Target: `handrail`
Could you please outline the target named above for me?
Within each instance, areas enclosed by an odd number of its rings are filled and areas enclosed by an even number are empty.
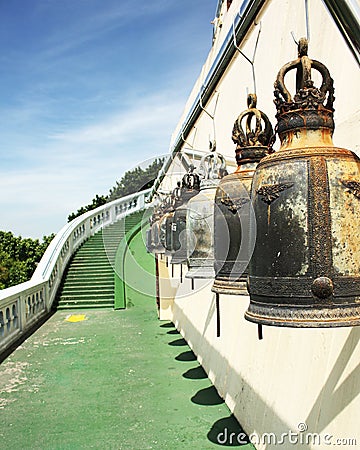
[[[65,269],[71,257],[83,242],[98,231],[107,226],[118,221],[130,214],[148,207],[147,201],[151,191],[151,188],[113,201],[83,214],[64,226],[57,234],[49,245],[30,280],[0,291],[0,355],[4,352],[26,332],[50,312]]]

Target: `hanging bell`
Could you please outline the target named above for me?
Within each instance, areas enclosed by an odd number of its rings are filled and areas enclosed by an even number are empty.
[[[160,219],[161,215],[161,205],[158,205],[158,206],[154,208],[152,215],[149,217],[149,221],[150,227],[146,232],[146,248],[149,253],[157,254],[157,247],[159,243],[158,234],[158,223]]]
[[[171,229],[174,213],[174,211],[169,211],[164,216],[163,215],[159,221],[159,237],[160,243],[164,250],[163,254],[170,255],[172,252],[172,243],[171,239],[172,235]]]
[[[202,177],[200,184],[200,192],[189,200],[187,208],[187,236],[188,270],[185,278],[214,278],[215,274],[214,267],[214,216],[215,198],[216,190],[221,178],[227,175],[225,158],[217,152],[214,144],[212,151],[203,156],[201,160],[198,172]]]
[[[159,234],[160,242],[164,249],[165,249],[164,253],[167,255],[171,255],[173,252],[172,226],[175,208],[181,204],[180,197],[181,189],[179,181],[176,187],[173,191],[172,194],[165,199],[165,205],[164,210],[165,214],[161,218],[159,222]]]
[[[185,174],[182,180],[181,190],[180,195],[177,199],[171,225],[171,245],[172,255],[171,264],[181,264],[186,262],[187,258],[187,246],[186,227],[187,207],[189,200],[199,192],[200,186],[200,179],[198,174],[194,172],[195,167],[191,164],[188,173]]]
[[[150,227],[146,234],[146,245],[148,252],[155,254],[162,254],[167,253],[165,242],[166,242],[166,222],[173,212],[174,208],[174,194],[167,196],[160,205],[156,206],[152,214],[149,219]]]
[[[146,241],[145,243],[147,252],[149,253],[153,253],[154,249],[153,245],[152,240],[151,228],[146,231]]]
[[[298,48],[298,59],[286,65],[279,71],[275,84],[275,102],[277,109],[277,130],[281,143],[280,151],[263,159],[258,166],[253,182],[252,199],[256,220],[252,225],[257,236],[249,271],[250,306],[245,314],[246,319],[259,324],[294,327],[329,327],[360,325],[360,160],[353,152],[333,146],[332,137],[334,128],[333,113],[334,92],[332,79],[327,68],[320,62],[309,59],[307,55],[308,42],[301,38]],[[296,69],[296,93],[293,98],[284,84],[284,77],[291,69]],[[314,69],[320,73],[322,80],[320,88],[315,87],[310,74]]]
[[[214,234],[215,271],[216,275],[212,291],[218,294],[232,294],[247,295],[247,268],[253,244],[249,240],[249,221],[252,210],[250,206],[250,194],[252,178],[258,163],[262,158],[272,152],[271,143],[273,132],[271,124],[267,116],[256,108],[257,99],[255,94],[249,94],[247,101],[248,109],[241,113],[235,122],[232,134],[232,138],[236,146],[236,159],[238,167],[234,173],[226,176],[221,180],[217,189],[215,199]]]

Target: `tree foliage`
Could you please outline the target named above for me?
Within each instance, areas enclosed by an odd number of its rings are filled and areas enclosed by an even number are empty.
[[[107,201],[107,197],[102,195],[103,196],[96,195],[95,197],[90,204],[87,205],[79,208],[76,213],[71,213],[68,217],[68,222],[72,221],[75,218],[81,215],[86,212],[90,211],[97,208],[98,207],[104,205]]]
[[[117,181],[115,186],[111,189],[108,197],[108,201],[112,201],[121,197],[150,188],[153,184],[164,161],[164,158],[156,158],[145,170],[140,167],[136,167],[135,169],[125,172],[124,176],[118,181]]]
[[[36,239],[17,237],[10,232],[0,231],[0,289],[2,289],[24,282],[30,279],[36,267],[47,247],[55,235],[44,236],[42,242]]]
[[[125,172],[124,176],[118,181],[117,181],[115,186],[110,189],[109,195],[106,196],[102,195],[98,195],[93,199],[91,203],[78,209],[76,213],[71,213],[68,217],[69,222],[75,218],[88,211],[90,211],[106,203],[136,192],[150,188],[153,184],[164,161],[164,158],[156,158],[145,170],[140,167],[136,167],[135,169]]]

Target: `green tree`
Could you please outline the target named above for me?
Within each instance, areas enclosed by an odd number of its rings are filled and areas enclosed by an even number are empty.
[[[97,208],[97,207],[101,206],[107,202],[107,198],[106,196],[102,196],[96,195],[96,196],[92,201],[91,203],[85,206],[79,208],[76,213],[71,213],[68,217],[68,222],[81,215],[88,211],[90,211]]]
[[[109,202],[121,197],[150,188],[153,184],[164,162],[164,158],[157,158],[145,169],[140,168],[142,167],[137,167],[130,171],[125,172],[124,176],[118,181],[114,187],[110,189],[110,192],[108,198]]]
[[[37,265],[50,242],[55,235],[44,236],[42,243],[38,239],[24,238],[15,236],[10,232],[0,231],[0,289],[2,289],[21,283],[30,279]]]

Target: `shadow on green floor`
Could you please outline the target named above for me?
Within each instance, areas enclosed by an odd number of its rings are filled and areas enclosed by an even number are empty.
[[[168,345],[173,346],[187,346],[187,341],[186,343],[185,339],[181,338],[176,340],[175,340],[168,343]]]
[[[190,381],[195,388],[201,386],[201,389],[196,390],[190,400],[192,403],[201,407],[205,407],[203,415],[208,416],[207,411],[213,411],[214,407],[226,408],[225,402],[219,395],[215,387],[211,384],[203,367],[199,365],[195,354],[190,350],[181,353],[176,356],[174,360],[186,363],[189,362],[196,362],[196,366],[190,368],[183,373],[182,377]],[[207,438],[210,446],[215,445],[221,447],[245,447],[249,449],[255,448],[251,444],[247,436],[241,426],[233,415],[228,411],[230,415],[219,419],[214,422],[207,434]],[[169,345],[174,346],[187,345],[186,341],[182,338],[168,343]],[[174,325],[170,323],[165,323],[159,326],[162,328],[170,328]],[[172,335],[179,333],[176,330],[171,330],[166,333]],[[207,379],[210,386],[203,387]]]
[[[213,405],[218,405],[224,403],[224,401],[219,395],[216,389],[212,384],[211,386],[202,389],[197,392],[196,393],[191,399],[192,402],[201,405],[206,405],[204,406]]]
[[[178,335],[180,334],[178,330],[171,330],[167,332],[167,334],[172,335]]]
[[[191,361],[196,361],[197,359],[195,354],[191,351],[185,351],[175,357],[175,360],[180,361],[186,362]]]
[[[240,447],[244,445],[249,445],[250,443],[249,439],[244,431],[233,415],[228,416],[230,417],[225,417],[215,422],[211,428],[207,436],[210,441],[221,446],[234,447]]]
[[[168,322],[164,323],[161,325],[160,324],[160,328],[175,328],[175,325],[171,322]]]
[[[188,370],[182,375],[184,378],[196,380],[199,379],[206,379],[207,377],[207,375],[204,369],[200,366],[199,367],[195,367]]]

